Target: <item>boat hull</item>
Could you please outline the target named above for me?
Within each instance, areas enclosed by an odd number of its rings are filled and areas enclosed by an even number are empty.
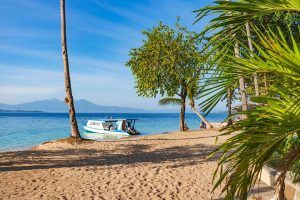
[[[106,134],[113,135],[128,136],[129,136],[131,135],[123,131],[111,131],[103,130],[91,127],[85,126],[84,125],[84,129],[89,132],[92,133]]]

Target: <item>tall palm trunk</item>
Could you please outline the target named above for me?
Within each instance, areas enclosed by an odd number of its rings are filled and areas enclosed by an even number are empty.
[[[251,52],[251,56],[253,56],[253,45],[251,39],[251,35],[249,23],[247,21],[246,26],[246,30],[248,41],[248,46]],[[259,96],[258,78],[257,73],[255,73],[253,74],[254,82],[255,96]]]
[[[273,198],[275,200],[286,200],[285,195],[285,180],[287,171],[284,171],[280,172],[275,184],[275,194]]]
[[[76,116],[73,98],[72,94],[71,83],[69,68],[68,55],[67,50],[66,31],[66,25],[65,6],[65,0],[61,0],[60,3],[61,24],[61,29],[62,49],[62,55],[64,67],[64,68],[65,88],[66,92],[65,102],[69,105],[69,112],[71,128],[71,137],[78,138],[80,138],[80,134],[78,128],[77,122],[76,120]]]
[[[208,122],[204,116],[202,116],[200,112],[196,109],[195,105],[194,100],[190,99],[190,104],[191,108],[198,116],[206,126],[208,130],[209,129],[213,128],[213,126]]]
[[[227,92],[227,101],[228,117],[230,117],[231,117],[232,113],[232,100],[233,92],[231,88],[229,88]],[[227,126],[234,124],[233,123],[232,119],[230,118],[229,118],[227,124]]]
[[[246,94],[245,89],[245,84],[244,79],[242,76],[239,80],[239,85],[241,97],[242,105],[242,110],[244,111],[248,109],[247,102]],[[240,53],[239,46],[238,42],[235,42],[234,49],[235,57],[240,58]],[[234,33],[232,36],[233,38],[237,36]],[[231,0],[227,0],[230,2],[231,2]],[[230,15],[231,15],[231,13],[227,13]],[[244,117],[243,115],[242,118]]]
[[[242,105],[242,110],[244,111],[248,109],[247,103],[247,99],[246,95],[245,86],[244,78],[242,76],[239,80],[239,85],[241,97]],[[236,41],[234,48],[235,56],[238,58],[240,58],[239,44]]]
[[[265,71],[264,76],[264,82],[265,94],[263,95],[268,95],[268,87],[267,78],[267,74]]]
[[[181,104],[180,119],[180,131],[186,131],[187,128],[185,124],[185,115],[186,103],[187,93],[186,88],[182,86],[180,97],[181,97]]]

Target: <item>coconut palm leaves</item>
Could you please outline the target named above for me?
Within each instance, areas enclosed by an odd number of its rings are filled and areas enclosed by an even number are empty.
[[[283,11],[288,12],[300,12],[300,0],[241,0],[232,2],[223,0],[213,2],[215,4],[196,10],[197,16],[197,21],[201,20],[205,16],[209,14],[216,14],[220,16],[213,19],[209,25],[204,32],[211,31],[222,28],[215,36],[219,37],[227,33],[236,33],[239,29],[244,28],[246,23],[260,17]]]
[[[224,130],[226,135],[235,132],[240,131],[240,133],[227,140],[227,142],[220,146],[216,151],[222,154],[219,164],[220,169],[225,163],[226,166],[221,173],[221,177],[216,177],[217,181],[215,187],[219,186],[222,182],[226,182],[223,188],[223,192],[227,191],[226,197],[229,199],[236,195],[241,199],[246,199],[249,191],[259,176],[262,168],[274,153],[282,147],[291,135],[300,139],[300,107],[299,98],[300,92],[298,87],[298,91],[291,89],[281,89],[278,93],[281,98],[260,97],[255,100],[266,105],[246,112],[247,119],[240,121]],[[285,175],[292,165],[299,161],[300,155],[293,152],[299,152],[300,145],[293,145],[292,151],[288,151],[283,155],[282,166],[278,168]]]
[[[268,97],[251,98],[255,102],[264,105],[252,110],[245,112],[247,119],[238,122],[234,125],[226,129],[226,134],[241,131],[240,133],[230,139],[216,150],[224,155],[220,158],[219,166],[227,164],[221,176],[216,183],[216,186],[220,185],[226,178],[227,182],[224,187],[223,191],[228,191],[227,196],[229,200],[234,194],[242,199],[246,199],[247,192],[253,185],[258,177],[263,166],[267,163],[271,156],[283,146],[288,138],[294,135],[300,139],[300,55],[299,51],[300,43],[296,42],[292,34],[288,36],[293,42],[289,44],[280,30],[276,34],[269,29],[269,34],[265,35],[257,31],[262,47],[255,44],[259,54],[252,57],[245,46],[244,58],[237,58],[231,55],[226,55],[223,61],[220,65],[224,73],[219,77],[222,81],[216,82],[217,76],[214,79],[214,84],[210,87],[218,89],[217,95],[226,95],[227,87],[237,82],[239,77],[251,76],[255,72],[267,72],[275,74],[277,79],[273,81],[273,85],[270,89],[271,93]],[[282,163],[288,163],[283,169],[283,175],[295,163],[299,160],[299,155],[292,154],[288,150],[285,154],[290,154],[295,156],[287,156],[283,155],[283,159]],[[206,102],[207,107],[211,102]],[[284,161],[289,157],[289,162]]]
[[[236,58],[229,50],[217,63],[218,67],[212,77],[209,77],[206,83],[206,87],[200,92],[201,96],[206,96],[211,93],[215,93],[201,104],[205,112],[208,112],[226,95],[228,88],[237,83],[239,78],[249,76],[256,72],[259,73],[268,73],[277,74],[280,78],[272,81],[280,85],[282,81],[289,79],[289,83],[293,84],[300,81],[299,73],[300,75],[300,50],[299,44],[291,33],[288,37],[291,39],[292,43],[287,42],[286,37],[280,30],[276,33],[269,29],[266,29],[265,35],[256,28],[254,27],[258,36],[260,45],[253,43],[258,53],[254,55],[249,51],[247,47],[243,46],[242,54],[245,56],[242,58]]]
[[[212,77],[209,77],[206,83],[206,87],[202,91],[202,95],[212,94],[202,105],[207,113],[226,95],[228,89],[235,85],[240,77],[252,76],[253,72],[262,73],[270,73],[274,75],[268,96],[256,97],[251,100],[261,105],[254,109],[239,113],[246,115],[246,119],[239,121],[235,124],[224,129],[225,134],[237,133],[218,148],[214,153],[219,153],[222,155],[219,161],[218,168],[215,177],[216,182],[215,187],[222,186],[223,188],[222,192],[226,194],[226,199],[234,199],[235,196],[241,199],[247,199],[248,192],[259,177],[262,168],[270,159],[275,152],[281,151],[283,147],[287,144],[288,139],[292,137],[299,141],[300,139],[300,42],[296,40],[300,33],[299,31],[295,36],[292,30],[285,30],[285,33],[291,34],[283,34],[283,30],[272,31],[271,27],[266,27],[263,31],[254,26],[252,28],[255,32],[257,36],[257,42],[252,41],[257,52],[253,55],[249,49],[240,42],[242,58],[235,57],[232,49],[232,45],[228,43],[223,56],[217,60],[216,65],[215,72]],[[300,143],[296,143],[288,150],[282,153],[281,166],[278,167],[281,177],[277,183],[282,186],[285,174],[297,163],[299,163],[300,155],[299,156]],[[254,7],[253,2],[258,5],[259,1],[249,0],[237,1],[241,4],[228,4],[237,11],[233,5],[239,5],[248,2],[250,7]],[[287,7],[298,6],[300,1],[284,1],[288,3]],[[261,4],[269,5],[273,2],[283,3],[283,1],[269,0],[261,1]],[[247,12],[254,14],[257,10],[253,9],[251,13],[248,8]],[[241,13],[247,10],[240,10]],[[282,5],[282,8],[287,8]]]

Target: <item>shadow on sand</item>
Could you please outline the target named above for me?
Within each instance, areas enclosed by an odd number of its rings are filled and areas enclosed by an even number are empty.
[[[35,150],[11,152],[0,153],[0,171],[15,171],[39,169],[48,169],[69,167],[98,166],[105,166],[122,164],[129,165],[145,163],[157,163],[168,162],[170,167],[181,167],[198,164],[204,162],[216,160],[216,156],[207,160],[206,156],[215,149],[215,146],[208,146],[204,144],[198,144],[191,146],[177,146],[161,149],[151,149],[149,145],[145,144],[129,144],[120,143],[117,149],[111,150],[80,149],[74,149],[51,151],[45,151]],[[200,139],[198,138],[190,138],[193,139]]]

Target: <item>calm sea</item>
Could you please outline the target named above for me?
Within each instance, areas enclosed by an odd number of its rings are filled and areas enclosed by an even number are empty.
[[[70,131],[68,113],[0,113],[0,151],[27,149],[31,147],[47,141],[61,138],[68,137]],[[88,119],[100,119],[113,117],[114,118],[137,118],[139,119],[136,124],[136,129],[144,135],[157,133],[161,133],[178,130],[179,124],[179,114],[173,113],[129,113],[125,114],[115,113],[104,113],[100,114],[80,113],[76,115],[80,130],[84,135],[83,125],[85,125]],[[200,120],[194,113],[187,113],[186,116],[188,125],[190,129],[199,129]],[[206,118],[212,122],[221,122],[226,118],[226,114],[222,113],[217,114],[211,114]]]

